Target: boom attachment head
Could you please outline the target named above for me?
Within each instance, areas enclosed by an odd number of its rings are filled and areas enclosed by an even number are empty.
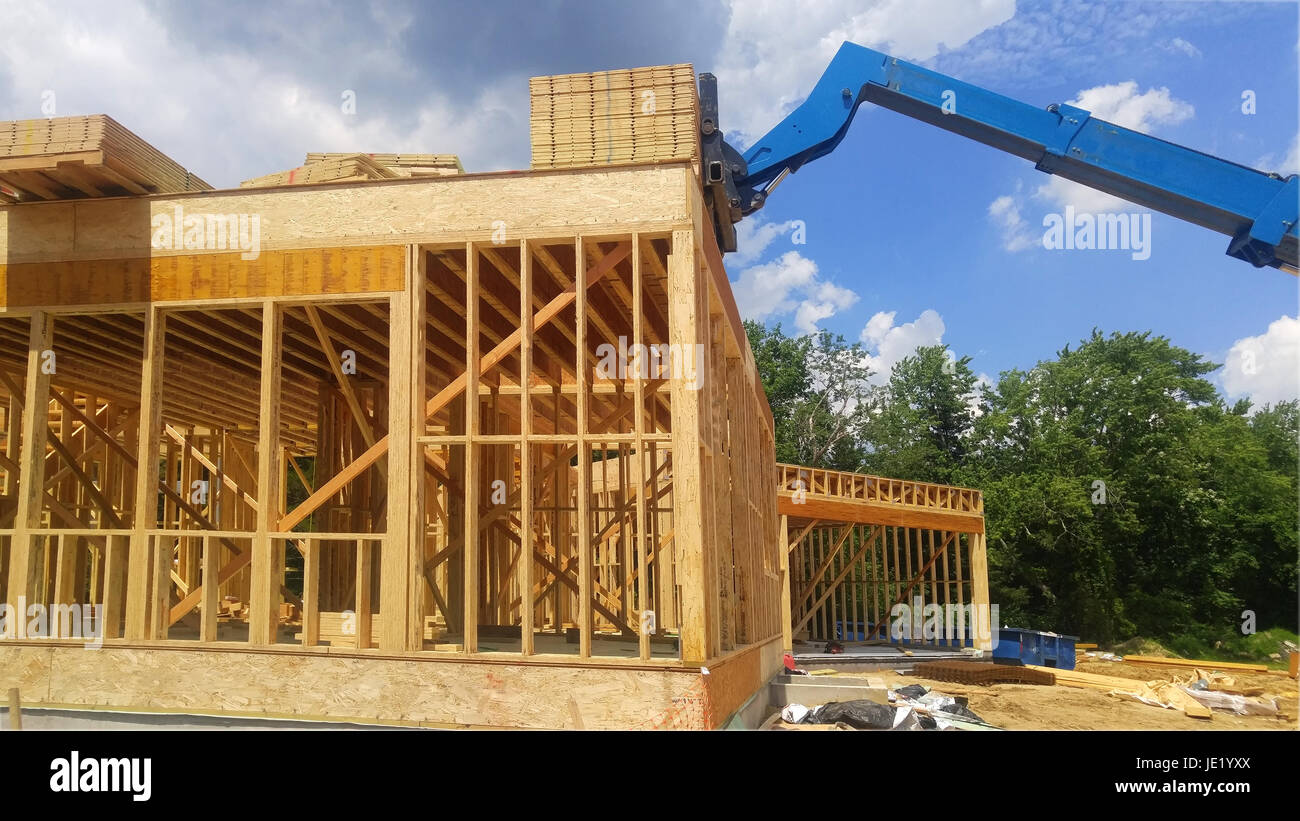
[[[737,250],[735,226],[743,216],[762,206],[762,196],[749,187],[737,184],[736,180],[745,178],[747,171],[747,164],[740,152],[724,141],[719,124],[717,85],[716,77],[710,73],[700,73],[699,78],[701,158],[705,205],[711,217],[721,251],[728,252]]]

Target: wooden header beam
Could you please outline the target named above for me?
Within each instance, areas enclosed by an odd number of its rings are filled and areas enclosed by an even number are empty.
[[[862,524],[874,524],[981,534],[985,532],[984,517],[978,514],[879,502],[829,497],[807,494],[802,502],[796,504],[793,493],[783,489],[778,494],[778,513],[794,520],[820,519],[824,522],[846,522]]]

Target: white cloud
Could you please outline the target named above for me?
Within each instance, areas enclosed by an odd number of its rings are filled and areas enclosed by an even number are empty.
[[[1300,174],[1300,135],[1295,135],[1286,153],[1279,162],[1274,154],[1265,155],[1257,161],[1256,167],[1268,171],[1274,171],[1285,176],[1292,174]]]
[[[731,266],[738,267],[750,264],[760,258],[769,245],[779,237],[794,229],[796,222],[792,220],[780,223],[766,222],[760,212],[741,221],[737,226],[737,250],[726,257],[726,263]]]
[[[731,13],[721,52],[712,71],[719,77],[722,125],[732,145],[748,145],[772,128],[807,96],[843,41],[847,40],[917,62],[935,56],[942,46],[953,50],[977,35],[1010,19],[1015,14],[1015,0],[977,0],[959,3],[942,0],[831,0],[794,6],[782,0],[730,0]]]
[[[892,366],[911,354],[919,347],[941,344],[945,325],[940,315],[932,309],[926,309],[912,322],[894,325],[896,312],[879,312],[872,316],[864,327],[859,337],[868,351],[866,360],[873,373],[869,380],[873,384],[881,385],[887,383]]]
[[[762,321],[773,315],[787,313],[796,305],[790,296],[794,293],[804,291],[816,280],[818,268],[814,261],[804,257],[795,251],[790,251],[777,259],[764,264],[742,270],[737,280],[732,283],[735,297],[741,314],[746,318]]]
[[[994,200],[988,207],[988,214],[1001,231],[1003,248],[1010,252],[1017,252],[1037,245],[1037,238],[1021,215],[1016,199],[1009,195],[1004,195]]]
[[[1164,50],[1173,53],[1180,53],[1193,58],[1198,58],[1202,56],[1202,52],[1193,44],[1186,40],[1180,37],[1176,37],[1171,40],[1159,45]]]
[[[741,270],[732,287],[740,313],[745,318],[761,321],[793,314],[795,327],[800,334],[816,333],[819,322],[854,304],[859,299],[855,292],[820,278],[817,263],[795,251],[788,251],[777,259]]]
[[[1300,318],[1284,315],[1271,323],[1262,335],[1238,339],[1230,349],[1222,370],[1222,383],[1229,398],[1249,396],[1257,406],[1295,399],[1300,395]]]
[[[1133,130],[1148,133],[1156,126],[1182,123],[1194,116],[1195,110],[1191,104],[1173,97],[1168,87],[1150,88],[1141,94],[1137,93],[1138,85],[1134,79],[1119,83],[1094,87],[1082,91],[1069,104],[1090,111],[1093,116]]]
[[[840,310],[846,309],[858,301],[858,294],[829,282],[821,282],[815,292],[802,302],[796,311],[795,320],[796,329],[802,334],[816,333],[818,329],[817,323],[832,316]]]
[[[981,372],[977,374],[974,389],[966,398],[967,405],[975,417],[982,415],[982,409],[980,405],[981,400],[985,392],[994,388],[995,384],[991,377],[985,372]]]
[[[889,312],[878,312],[871,317],[861,333],[861,341],[872,347],[878,346],[893,326],[893,321],[896,315],[896,311]]]
[[[426,89],[408,102],[414,116],[380,110],[380,101],[359,92],[355,117],[340,111],[345,81],[329,91],[310,65],[298,70],[276,69],[211,41],[201,54],[172,35],[160,13],[149,3],[126,0],[114,3],[4,4],[4,25],[0,25],[0,72],[16,105],[14,117],[35,116],[45,90],[54,91],[57,116],[106,113],[214,186],[233,187],[242,179],[297,166],[307,151],[340,150],[459,153],[468,169],[477,170],[523,166],[527,164],[528,88],[525,77],[502,78],[472,101],[454,103],[449,95]],[[378,47],[335,50],[331,65],[340,78],[379,72],[397,82],[417,83],[418,77],[395,49]],[[387,38],[397,38],[411,19],[384,19]]]

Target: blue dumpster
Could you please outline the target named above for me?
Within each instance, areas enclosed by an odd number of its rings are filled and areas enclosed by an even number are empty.
[[[1007,663],[1029,664],[1071,670],[1075,668],[1075,644],[1079,637],[1019,628],[1001,628],[999,632],[998,642],[993,651],[993,659]]]

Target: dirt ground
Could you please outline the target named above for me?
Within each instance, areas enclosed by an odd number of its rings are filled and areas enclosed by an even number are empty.
[[[856,675],[882,678],[890,689],[918,683],[945,694],[968,697],[970,709],[991,724],[1005,729],[1040,730],[1132,729],[1137,730],[1296,730],[1300,693],[1296,680],[1277,674],[1232,674],[1238,686],[1263,687],[1265,696],[1276,699],[1280,710],[1289,714],[1286,718],[1253,715],[1243,716],[1216,710],[1210,720],[1190,718],[1178,710],[1166,709],[1108,695],[1104,690],[1015,684],[976,686],[934,681],[917,676],[883,672]],[[1175,676],[1192,674],[1191,669],[1137,665],[1119,662],[1087,660],[1078,663],[1078,671],[1141,680],[1170,680]]]

